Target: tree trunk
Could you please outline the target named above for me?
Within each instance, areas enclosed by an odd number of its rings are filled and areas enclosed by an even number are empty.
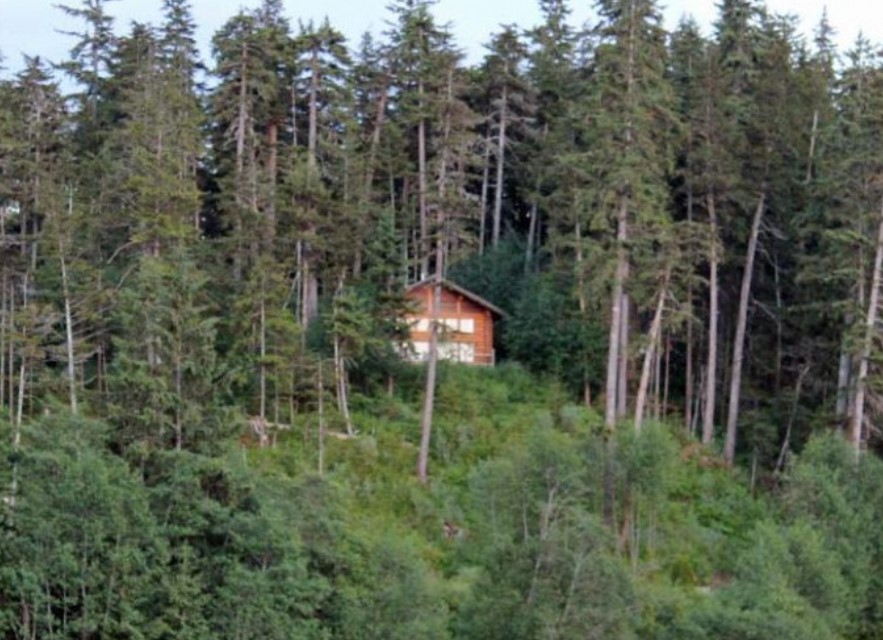
[[[417,468],[418,480],[425,485],[428,481],[428,461],[432,430],[438,359],[438,337],[442,286],[445,263],[444,257],[446,241],[445,232],[445,216],[443,206],[437,206],[434,278],[429,353],[423,412],[421,424],[421,438]],[[446,110],[446,116],[443,125],[443,148],[439,171],[438,185],[440,202],[444,202],[447,188],[447,169],[449,142],[451,130],[450,111]],[[449,101],[453,99],[453,69],[448,74],[447,95]],[[425,199],[425,191],[421,197]]]
[[[741,380],[748,310],[753,273],[753,268],[762,218],[765,205],[766,193],[762,192],[753,219],[741,288],[736,330],[733,348],[733,356],[731,373],[727,423],[724,451],[724,458],[729,465],[733,463],[735,454],[741,385]]]
[[[8,359],[8,412],[10,422],[14,422],[15,392],[16,377],[15,368],[15,342],[13,338],[13,334],[15,330],[15,317],[16,307],[14,281],[14,276],[9,279],[8,307],[9,305],[8,326],[9,335],[7,347]]]
[[[308,101],[308,166],[311,170],[309,180],[314,180],[313,170],[317,167],[318,127],[318,101],[319,77],[318,54],[314,51],[311,60],[311,67],[310,90]],[[303,288],[302,321],[305,329],[318,314],[318,279],[312,264],[313,251],[309,243],[303,243]],[[315,232],[311,222],[309,232]]]
[[[807,169],[805,177],[804,184],[809,185],[812,179],[813,168],[816,149],[819,121],[819,112],[817,108],[813,114],[813,119],[811,131],[810,143],[807,162]]]
[[[577,295],[580,313],[581,321],[586,324],[589,322],[588,313],[588,294],[585,283],[584,262],[584,258],[581,225],[577,219],[574,229],[576,247],[577,279]],[[587,370],[584,366],[583,377],[583,398],[584,402],[587,407],[591,406],[591,393]]]
[[[267,346],[266,309],[265,296],[265,277],[262,273],[261,278],[259,320],[259,346],[260,354],[259,377],[259,415],[263,424],[266,424],[267,386],[267,373],[266,368]]]
[[[857,456],[861,453],[864,416],[864,411],[869,365],[873,344],[878,312],[881,278],[881,270],[883,270],[883,205],[881,205],[880,218],[876,243],[871,288],[869,294],[865,328],[865,332],[859,364],[859,369],[855,387],[855,394],[850,437]]]
[[[272,255],[275,244],[277,223],[276,206],[276,190],[278,175],[278,125],[275,121],[269,123],[267,132],[269,151],[267,166],[267,176],[269,188],[267,197],[266,206],[265,234],[263,240],[265,254]]]
[[[629,340],[630,336],[630,317],[631,303],[629,295],[624,292],[622,304],[619,355],[620,359],[619,370],[619,378],[617,392],[617,419],[624,419],[628,414],[628,397],[630,354]],[[629,273],[629,266],[627,262],[625,266],[627,280]]]
[[[488,118],[488,128],[485,138],[481,188],[480,195],[479,248],[478,246],[479,254],[483,256],[486,238],[487,214],[488,194],[489,190],[490,170],[491,131],[490,118]]]
[[[432,427],[436,384],[438,356],[438,329],[441,300],[441,270],[437,264],[433,289],[432,318],[430,332],[429,358],[428,362],[423,412],[421,426],[421,438],[418,461],[417,473],[419,481],[423,484],[428,483],[428,461]]]
[[[535,252],[535,247],[538,243],[537,239],[539,226],[539,209],[535,198],[531,205],[529,227],[525,255],[525,273],[529,273],[533,264]]]
[[[248,104],[248,78],[247,73],[248,51],[247,44],[243,44],[242,50],[240,86],[239,88],[236,139],[236,172],[235,176],[236,184],[235,201],[236,209],[234,227],[236,247],[233,258],[234,281],[237,283],[241,282],[243,274],[243,262],[242,258],[244,229],[242,215],[245,205],[244,197],[245,181],[245,172],[244,168],[246,139],[246,131],[249,123]]]
[[[64,249],[60,240],[59,242],[60,261],[62,280],[62,290],[64,301],[64,308],[67,366],[67,372],[69,391],[69,402],[72,414],[77,415],[78,411],[77,389],[73,329],[71,303],[67,269],[64,254]]]
[[[420,234],[419,252],[420,264],[420,279],[423,280],[429,276],[429,258],[430,248],[429,227],[427,205],[427,161],[426,138],[426,119],[421,116],[418,125],[418,199]],[[422,110],[424,106],[423,102],[424,86],[422,80],[418,83],[419,108]]]
[[[617,419],[617,403],[619,380],[620,352],[623,310],[622,306],[624,297],[623,292],[628,270],[626,242],[628,237],[627,226],[628,198],[623,196],[619,207],[617,227],[617,262],[611,298],[611,311],[606,378],[605,419],[605,426],[610,430],[614,429]]]
[[[6,354],[7,344],[7,321],[9,316],[7,301],[7,275],[4,271],[2,282],[2,288],[0,288],[0,412],[2,412],[6,403],[6,392],[7,370]],[[0,237],[0,247],[3,247],[2,237]]]
[[[378,98],[376,109],[375,120],[372,134],[363,193],[366,201],[373,187],[376,160],[379,147],[386,114],[386,108],[389,92],[389,87],[385,84],[382,89]]]
[[[791,436],[799,404],[804,380],[809,371],[810,367],[808,364],[801,368],[795,387],[793,400],[785,435],[775,469],[777,473],[783,471],[787,460],[787,456],[790,446]]]
[[[312,261],[309,254],[310,250],[309,246],[305,244],[303,251],[303,264],[302,268],[303,282],[302,319],[303,328],[306,329],[318,315],[318,280],[312,269]]]
[[[318,362],[317,391],[318,429],[318,446],[319,452],[318,469],[318,473],[320,477],[324,474],[324,457],[326,427],[325,423],[324,406],[324,393],[323,370],[322,360],[320,358]]]
[[[502,91],[498,137],[496,175],[495,194],[493,218],[493,228],[492,243],[495,248],[498,244],[500,238],[503,190],[506,138],[507,116],[507,88],[504,86]]]
[[[311,73],[310,80],[310,89],[308,109],[309,110],[308,123],[308,163],[311,168],[315,167],[317,162],[318,130],[318,103],[319,75],[318,52],[313,50],[310,62]]]
[[[341,344],[339,332],[335,326],[333,341],[333,346],[338,408],[344,420],[346,431],[349,436],[354,436],[354,431],[348,403],[347,371]],[[336,293],[338,299],[343,293],[345,274],[341,274]]]
[[[714,434],[717,364],[719,304],[718,279],[718,261],[717,248],[718,239],[717,220],[713,190],[708,192],[707,200],[711,239],[709,265],[709,313],[708,346],[703,412],[702,443],[708,445],[713,441]]]
[[[852,370],[853,354],[847,350],[845,336],[842,342],[838,367],[837,395],[836,399],[835,416],[837,421],[838,429],[842,431],[846,420],[848,416],[850,395],[849,391],[852,375]],[[850,314],[846,319],[846,328],[852,326],[853,319]]]
[[[645,352],[642,370],[635,407],[634,425],[636,432],[641,432],[649,386],[651,371],[651,367],[656,356],[668,286],[668,275],[660,289],[657,305],[648,336],[648,344]]]
[[[684,412],[685,425],[687,433],[692,433],[693,415],[694,388],[693,384],[695,375],[694,370],[694,301],[693,278],[689,277],[687,284],[686,345],[685,363]],[[687,192],[686,213],[688,225],[692,225],[694,217],[694,208],[695,204],[693,182],[693,162],[692,153],[688,152],[686,160],[687,164],[687,177],[686,182]],[[688,131],[688,150],[693,147],[693,131],[691,127]],[[692,58],[689,65],[692,74]]]

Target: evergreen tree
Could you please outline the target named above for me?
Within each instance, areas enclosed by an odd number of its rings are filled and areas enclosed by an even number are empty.
[[[603,171],[596,184],[590,186],[588,201],[598,207],[599,225],[610,216],[615,220],[614,269],[611,298],[610,330],[607,372],[605,421],[609,429],[625,412],[628,381],[630,296],[626,288],[632,260],[628,246],[640,243],[642,235],[655,227],[665,227],[668,222],[665,200],[671,151],[668,140],[673,122],[671,89],[665,76],[666,55],[658,10],[654,2],[631,0],[625,3],[602,2],[597,6],[602,17],[596,58],[596,80],[590,106],[598,111],[587,134],[593,138],[595,149],[587,158]]]
[[[136,264],[136,271],[121,294],[116,320],[122,330],[115,342],[116,355],[109,385],[108,412],[117,428],[115,439],[133,458],[164,449],[207,451],[216,450],[232,426],[218,401],[222,393],[217,384],[223,378],[214,345],[217,319],[211,312],[206,293],[207,280],[183,246],[176,246],[160,256],[145,254]]]
[[[529,91],[523,73],[523,68],[527,55],[527,49],[511,24],[494,37],[488,46],[489,52],[484,63],[484,70],[490,111],[487,124],[488,130],[486,138],[488,143],[496,138],[495,153],[495,171],[491,242],[494,247],[498,245],[502,229],[503,203],[506,185],[507,150],[513,137],[513,130],[529,113]],[[483,185],[483,194],[487,187]],[[485,242],[482,235],[480,242]]]

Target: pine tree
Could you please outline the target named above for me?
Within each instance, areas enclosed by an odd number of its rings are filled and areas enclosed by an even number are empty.
[[[438,26],[430,10],[432,3],[427,0],[400,0],[390,7],[395,20],[389,34],[391,63],[395,79],[396,101],[391,107],[399,113],[398,125],[401,129],[403,148],[399,152],[408,159],[402,198],[403,212],[406,216],[406,232],[410,237],[411,248],[409,252],[417,266],[418,279],[429,277],[433,248],[429,204],[431,192],[429,184],[434,138],[438,135],[439,107],[444,98],[448,67],[444,60],[453,50],[450,34],[443,28]],[[416,202],[416,225],[410,224],[415,211],[411,208]]]
[[[208,302],[206,277],[194,263],[185,247],[177,245],[160,255],[142,255],[121,296],[115,318],[121,330],[114,342],[116,353],[109,382],[108,413],[117,429],[114,441],[135,460],[154,451],[168,449],[212,452],[228,434],[230,426],[218,401],[224,392],[217,384],[222,377],[214,343],[217,319]]]
[[[710,107],[712,103],[705,103],[703,73],[707,58],[709,44],[701,37],[697,23],[689,19],[681,22],[671,39],[671,78],[678,100],[678,113],[682,124],[678,158],[679,182],[676,198],[682,202],[682,220],[689,225],[696,223],[697,209],[701,209],[702,181],[701,168],[703,123],[707,118],[707,111],[702,107]],[[695,302],[696,289],[701,285],[696,274],[689,274],[686,280],[686,319],[684,389],[684,418],[687,431],[694,434],[699,414],[695,401],[698,382],[695,369],[697,363],[696,350],[697,317]],[[715,258],[718,251],[717,240],[713,239],[712,249]],[[700,256],[706,252],[699,250]]]
[[[282,65],[281,30],[288,26],[272,21],[280,17],[266,7],[260,15],[241,12],[226,23],[213,38],[213,52],[219,84],[210,98],[215,127],[215,150],[222,192],[229,194],[224,212],[232,225],[232,246],[233,281],[241,284],[249,264],[254,263],[260,252],[259,238],[275,237],[274,219],[262,215],[262,206],[266,206],[266,173],[260,158],[274,155],[263,153],[273,146],[261,135],[271,115],[274,119],[279,112],[278,101],[281,90],[279,73]]]
[[[488,130],[487,137],[488,142],[496,138],[494,157],[495,168],[491,243],[495,248],[499,243],[502,226],[504,195],[506,191],[507,150],[512,145],[513,131],[519,122],[529,115],[529,92],[523,68],[528,52],[513,25],[508,25],[494,37],[488,46],[489,52],[484,62],[484,71],[490,110],[487,126]]]
[[[531,201],[530,218],[525,261],[527,269],[532,267],[543,237],[542,215],[553,216],[556,210],[567,207],[574,200],[566,195],[556,199],[557,182],[566,179],[553,168],[562,166],[561,159],[574,155],[575,142],[567,113],[572,111],[585,87],[585,79],[577,73],[577,35],[569,25],[570,8],[565,0],[541,0],[540,7],[545,21],[527,33],[531,44],[528,75],[533,90],[536,94],[535,120],[533,145],[528,145],[530,183],[528,189]]]
[[[136,247],[143,253],[157,256],[171,245],[195,235],[200,202],[195,170],[201,142],[200,119],[192,84],[187,78],[181,76],[182,71],[166,62],[159,39],[150,32],[137,27],[132,37],[137,51],[137,67],[121,98],[120,106],[122,122],[112,144],[117,160],[117,182],[120,216],[125,232],[119,243]]]
[[[592,198],[598,207],[599,224],[610,216],[615,220],[614,271],[611,295],[606,394],[605,424],[612,429],[618,419],[625,415],[627,391],[627,371],[629,360],[629,314],[630,298],[627,286],[633,257],[629,247],[641,242],[641,234],[656,226],[665,227],[668,222],[666,207],[667,187],[666,178],[671,164],[669,139],[673,118],[673,96],[665,74],[666,55],[658,10],[654,2],[629,0],[625,2],[600,2],[597,7],[603,19],[598,31],[600,39],[595,57],[597,79],[590,107],[598,110],[589,130],[597,151],[588,155],[595,166],[604,168],[596,184],[592,185]]]

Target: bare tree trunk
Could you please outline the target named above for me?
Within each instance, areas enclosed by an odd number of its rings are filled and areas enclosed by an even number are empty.
[[[617,270],[617,277],[619,281],[619,290],[622,297],[620,314],[619,345],[618,353],[619,363],[617,390],[617,405],[616,409],[617,419],[624,419],[627,415],[629,366],[630,362],[629,345],[630,321],[630,298],[624,286],[630,275],[629,255],[626,246],[628,239],[628,220],[629,196],[622,192],[618,222],[617,236],[619,247]],[[633,1],[629,7],[628,59],[625,72],[626,92],[629,98],[633,95],[635,82],[636,30],[636,6]],[[625,143],[629,147],[634,144],[633,123],[630,117],[625,121],[624,132]]]
[[[18,453],[21,447],[21,434],[23,422],[23,413],[26,373],[26,354],[23,353],[20,367],[19,378],[19,391],[16,414],[14,422],[13,445],[12,449],[14,457],[12,467],[9,502],[10,507],[14,509],[18,490]],[[12,405],[12,398],[10,398],[10,405]]]
[[[528,273],[532,265],[535,253],[535,246],[539,243],[537,238],[539,226],[539,209],[535,198],[531,205],[529,226],[525,256],[525,272]]]
[[[619,379],[617,393],[617,418],[624,419],[628,414],[628,399],[630,352],[630,316],[631,304],[629,295],[624,292],[622,306],[619,355],[620,359],[619,372]],[[627,262],[625,266],[627,280],[629,273],[629,266]]]
[[[290,124],[292,135],[291,143],[293,148],[297,149],[299,142],[297,112],[297,82],[292,82],[289,88],[290,106]]]
[[[484,142],[484,153],[482,175],[482,181],[480,195],[480,220],[479,243],[479,255],[483,255],[486,239],[487,213],[488,198],[490,174],[491,136],[491,131],[490,118],[488,118],[487,130]]]
[[[2,289],[0,289],[0,411],[3,411],[6,400],[7,365],[6,359],[7,339],[7,325],[9,313],[7,302],[7,275],[4,271],[2,282]],[[2,237],[0,237],[0,247],[4,246]]]
[[[15,313],[16,311],[14,281],[14,276],[9,280],[9,299],[8,297],[9,311],[8,324],[10,336],[8,342],[8,410],[9,418],[10,422],[14,422],[15,392],[16,377],[15,370],[15,357],[14,342],[12,335],[15,329]]]
[[[381,137],[386,115],[386,106],[390,88],[385,84],[378,98],[375,117],[367,166],[364,190],[364,196],[366,200],[372,189],[374,178],[376,159],[381,140]]]
[[[869,365],[876,327],[878,313],[881,278],[881,270],[883,270],[883,206],[881,206],[880,218],[877,237],[871,287],[869,294],[865,328],[865,332],[859,364],[859,369],[855,387],[855,395],[850,437],[856,452],[856,456],[860,455],[862,443],[865,401]]]
[[[588,312],[588,294],[585,283],[584,262],[584,258],[581,225],[579,220],[577,220],[574,228],[576,252],[577,272],[577,295],[581,319],[585,323],[589,323]],[[587,372],[584,367],[583,376],[583,396],[584,402],[587,407],[591,406],[591,391]]]
[[[645,353],[636,401],[635,410],[634,425],[636,432],[641,432],[649,386],[652,365],[657,352],[658,341],[660,335],[668,284],[668,275],[665,280],[660,288],[657,305],[648,336],[648,343]]]
[[[664,359],[663,340],[661,329],[657,334],[657,343],[654,355],[654,368],[655,370],[653,380],[653,403],[654,419],[658,422],[660,421],[661,405],[662,364]]]
[[[308,131],[308,163],[311,168],[316,166],[317,158],[318,134],[318,107],[319,75],[318,52],[314,49],[311,56],[310,65],[311,72],[310,81],[310,89],[308,109],[309,110]]]
[[[441,307],[441,293],[445,267],[444,260],[446,240],[445,233],[445,216],[443,206],[437,206],[434,278],[429,353],[423,412],[421,424],[421,438],[417,468],[418,480],[425,485],[428,481],[428,461],[432,430],[438,359],[438,336]],[[450,110],[445,110],[446,114],[443,125],[443,138],[444,142],[438,182],[440,201],[444,202],[447,183],[448,143],[451,129]],[[453,98],[453,70],[449,70],[447,88],[447,97],[450,102]]]
[[[761,193],[753,219],[741,288],[736,330],[733,352],[726,435],[724,449],[724,458],[729,465],[733,463],[735,454],[741,385],[741,379],[747,323],[748,310],[753,273],[753,268],[761,222],[765,205],[766,192]]]
[[[839,358],[836,406],[835,411],[835,415],[837,422],[837,428],[842,431],[850,406],[850,395],[849,391],[852,375],[852,370],[853,354],[848,351],[846,347],[846,342],[844,337]],[[848,327],[852,325],[853,319],[850,314],[846,319],[845,325]]]
[[[341,347],[339,333],[335,327],[333,342],[335,373],[335,379],[337,391],[337,396],[338,408],[341,414],[344,419],[346,431],[349,436],[354,436],[354,430],[348,404],[347,373],[346,366]],[[336,293],[337,298],[342,295],[343,291],[345,274],[341,274]]]
[[[311,64],[310,91],[308,99],[308,166],[311,170],[309,180],[315,179],[313,172],[317,165],[318,139],[318,96],[320,76],[319,77],[318,54],[314,51],[311,58]],[[302,322],[305,330],[318,314],[318,279],[312,264],[313,253],[312,248],[308,242],[304,242],[302,249],[303,298],[302,307]],[[315,231],[311,222],[309,232]]]
[[[306,329],[312,321],[318,314],[318,280],[312,269],[312,262],[309,256],[310,248],[305,244],[303,251],[303,264],[302,268],[303,282],[302,319],[303,328]]]
[[[718,279],[718,257],[717,253],[718,233],[714,194],[710,189],[707,199],[711,241],[709,263],[709,313],[708,346],[703,413],[702,442],[707,445],[713,441],[714,434],[717,364],[719,304]]]
[[[501,103],[500,107],[497,155],[495,194],[493,218],[493,228],[492,243],[495,248],[498,244],[500,238],[503,190],[506,138],[507,116],[507,102],[508,96],[507,87],[504,86],[502,92]]]
[[[267,165],[267,174],[269,189],[266,205],[265,235],[263,239],[265,253],[271,254],[274,249],[277,225],[276,206],[276,190],[278,175],[278,123],[274,121],[269,123],[267,137],[268,137],[269,155]]]
[[[18,388],[17,406],[16,410],[15,421],[17,428],[20,428],[23,422],[24,399],[26,390],[27,350],[26,344],[23,344],[22,349]],[[25,272],[22,284],[23,295],[22,306],[23,311],[27,309],[29,280],[30,272]],[[27,328],[25,327],[22,331],[23,343],[27,336]],[[17,432],[16,437],[21,437]]]
[[[13,423],[14,427],[12,448],[14,457],[12,467],[12,473],[8,503],[11,509],[15,507],[18,488],[18,455],[21,445],[21,434],[23,423],[24,400],[26,388],[27,358],[26,345],[23,345],[18,378],[18,395]],[[23,279],[23,296],[22,309],[26,308],[27,303],[28,273],[26,272]],[[10,339],[10,382],[12,382],[13,362],[12,342]],[[12,385],[10,391],[10,413],[12,413],[14,397]],[[23,331],[23,338],[27,338],[26,327]]]
[[[687,284],[686,351],[684,399],[684,410],[685,425],[687,432],[692,432],[693,418],[694,374],[694,301],[693,278],[689,277]],[[687,157],[687,195],[686,212],[688,224],[692,225],[694,217],[694,212],[693,163],[692,154],[688,152]],[[688,148],[692,148],[693,140],[693,131],[689,129]],[[689,62],[692,73],[692,57]]]
[[[325,436],[326,432],[324,409],[324,393],[323,370],[322,360],[320,358],[318,364],[317,389],[318,429],[318,445],[319,449],[318,472],[320,478],[324,473]]]
[[[238,283],[242,280],[243,272],[242,249],[244,232],[242,215],[245,205],[243,195],[245,183],[245,172],[244,168],[246,139],[246,133],[249,121],[248,106],[248,78],[247,73],[248,47],[243,43],[242,52],[241,73],[239,90],[236,137],[236,190],[235,197],[236,211],[234,225],[236,247],[234,252],[233,261],[234,281]]]
[[[175,448],[177,452],[181,452],[183,448],[183,418],[181,408],[183,403],[182,384],[183,373],[181,336],[177,335],[175,338],[174,369],[174,379],[176,399],[174,430],[175,432]]]
[[[795,387],[793,400],[785,435],[775,469],[777,473],[784,470],[788,452],[790,448],[790,441],[801,395],[804,380],[811,367],[807,364],[801,368]]]
[[[292,298],[294,301],[295,315],[297,322],[303,324],[304,300],[304,276],[303,239],[297,239],[295,249],[295,266],[296,274],[292,289]]]
[[[813,119],[811,131],[810,144],[807,162],[807,169],[804,184],[809,185],[812,179],[813,168],[816,149],[819,123],[819,112],[817,108],[813,114]]]
[[[430,330],[429,358],[427,368],[427,373],[421,429],[421,438],[417,470],[418,479],[423,484],[428,483],[428,461],[433,419],[434,399],[436,384],[438,357],[438,329],[441,299],[441,268],[437,263],[433,289],[432,318]]]
[[[611,297],[611,311],[606,378],[605,419],[605,426],[609,429],[614,429],[617,419],[617,401],[618,395],[620,354],[623,308],[623,290],[628,271],[628,258],[625,244],[628,237],[627,225],[628,203],[627,197],[623,196],[619,207],[617,229],[617,240],[618,244],[616,269]]]
[[[429,276],[429,259],[430,249],[429,226],[427,206],[427,161],[426,138],[426,119],[422,116],[418,123],[418,199],[420,234],[419,254],[420,258],[420,279],[423,280]],[[418,83],[418,93],[419,107],[423,109],[424,86],[422,79]]]
[[[266,425],[267,385],[266,365],[267,349],[267,338],[265,293],[265,274],[261,274],[259,321],[259,345],[260,355],[259,378],[259,413],[262,423]]]
[[[67,373],[69,389],[69,401],[71,412],[76,416],[78,412],[77,389],[74,347],[73,328],[71,304],[67,269],[62,242],[59,240],[60,263],[61,267],[62,283],[62,290],[64,303],[66,347],[67,365]]]

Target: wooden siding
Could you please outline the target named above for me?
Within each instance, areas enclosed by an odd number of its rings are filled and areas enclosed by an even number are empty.
[[[473,333],[443,329],[439,336],[440,343],[456,343],[473,346],[474,354],[472,364],[489,365],[496,364],[493,343],[493,314],[490,309],[484,307],[458,293],[449,290],[442,286],[439,321],[452,321],[473,320]],[[428,343],[431,337],[429,327],[433,314],[433,285],[428,284],[412,288],[407,294],[408,298],[414,301],[420,312],[408,318],[411,327],[410,336],[412,343]],[[427,329],[418,328],[418,323],[424,325]]]

